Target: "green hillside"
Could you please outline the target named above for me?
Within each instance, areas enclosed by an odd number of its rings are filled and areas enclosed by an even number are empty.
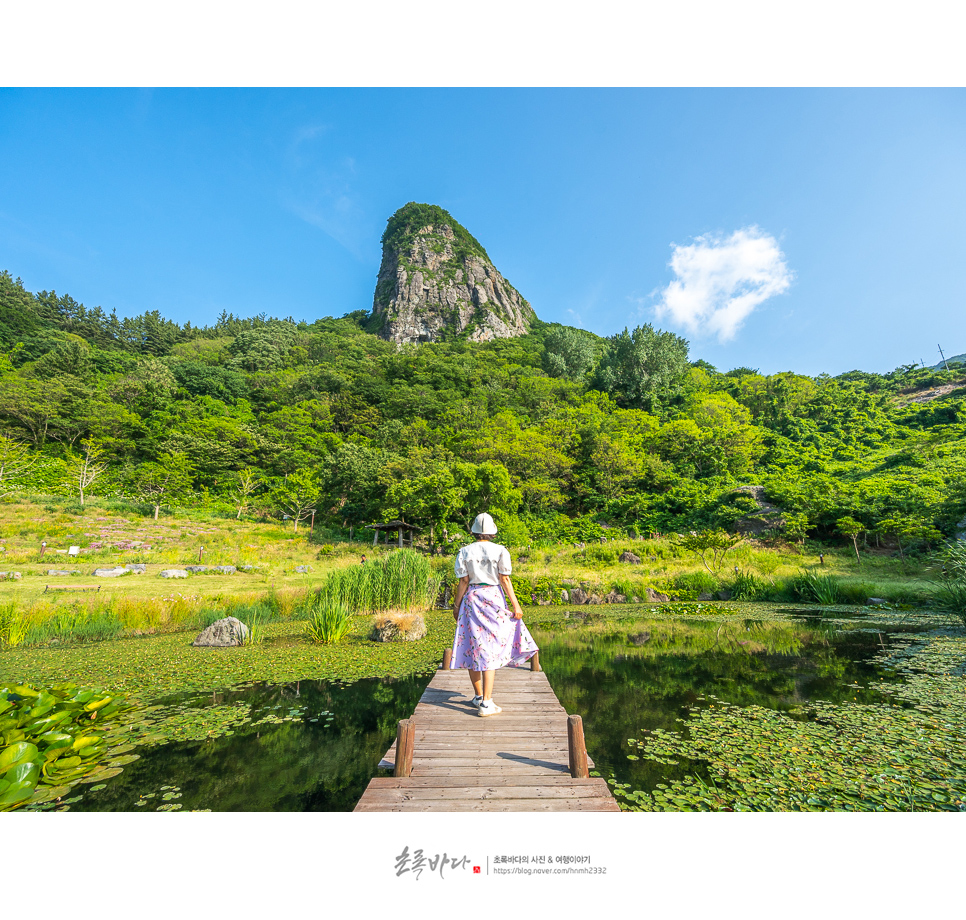
[[[195,505],[233,516],[295,517],[311,514],[334,538],[369,522],[403,516],[436,540],[461,530],[481,507],[495,513],[508,543],[595,538],[607,525],[631,534],[730,527],[755,505],[737,486],[759,484],[786,515],[788,538],[808,536],[844,541],[850,529],[872,544],[905,552],[930,547],[953,533],[966,512],[966,372],[903,367],[885,375],[856,371],[834,377],[719,369],[691,359],[684,339],[646,326],[605,339],[580,330],[535,321],[529,335],[479,344],[455,341],[400,348],[365,331],[366,312],[308,322],[224,314],[210,327],[181,326],[153,312],[125,320],[52,292],[30,293],[7,272],[0,274],[0,485],[4,494],[78,494],[85,459],[104,468],[84,493],[138,503],[146,514]],[[386,231],[404,236],[413,227],[401,225]]]

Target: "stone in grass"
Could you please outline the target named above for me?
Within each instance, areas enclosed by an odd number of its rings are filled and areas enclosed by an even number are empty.
[[[47,576],[69,576],[73,573],[63,570],[59,570],[51,569],[47,571]]]
[[[188,572],[183,569],[167,569],[169,570],[164,570],[159,573],[159,577],[164,578],[188,578]]]
[[[670,597],[665,594],[648,587],[645,592],[646,596],[646,601],[650,603],[665,603],[670,601]]]
[[[125,570],[133,574],[144,574],[146,571],[146,565],[141,563],[137,563],[135,564],[128,564],[124,566]]]
[[[604,598],[604,602],[610,604],[625,604],[628,600],[627,596],[616,591],[617,590],[611,590]]]
[[[865,606],[873,606],[889,604],[887,600],[883,598],[870,597],[866,599]]]
[[[198,573],[207,571],[209,567],[206,565],[185,565],[185,570],[192,573]]]
[[[618,562],[623,563],[637,565],[641,565],[641,558],[635,554],[625,550],[620,556]]]
[[[236,567],[229,565],[218,565],[212,567],[213,570],[223,574],[234,574],[236,571]]]
[[[369,636],[370,640],[382,642],[395,641],[416,641],[425,637],[427,632],[425,621],[422,615],[417,613],[392,613],[379,615],[375,619],[374,624]]]
[[[227,617],[213,623],[200,633],[191,644],[196,647],[226,647],[241,646],[248,635],[248,627],[235,617]]]
[[[97,577],[118,577],[127,573],[127,569],[121,566],[117,566],[109,569],[99,568],[94,570],[93,575]]]
[[[709,592],[703,592],[698,595],[697,600],[700,601],[710,601],[714,600],[714,595]]]
[[[312,570],[310,566],[297,566],[294,572],[302,574],[310,573]]]

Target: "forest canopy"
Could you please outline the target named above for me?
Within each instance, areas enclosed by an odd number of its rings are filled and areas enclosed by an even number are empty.
[[[0,488],[37,493],[76,492],[71,470],[92,445],[106,469],[93,491],[160,507],[197,504],[234,509],[247,487],[246,507],[278,514],[294,481],[325,525],[343,530],[398,515],[434,534],[462,530],[482,507],[497,516],[507,542],[580,538],[608,525],[639,533],[728,528],[751,507],[741,485],[759,484],[800,530],[842,540],[855,530],[924,547],[952,535],[966,512],[966,372],[905,366],[885,375],[857,370],[834,377],[735,369],[724,372],[690,356],[686,340],[646,325],[607,337],[535,320],[528,336],[481,343],[453,341],[398,347],[365,331],[365,311],[308,323],[260,315],[246,320],[224,312],[212,326],[179,325],[154,311],[123,319],[51,291],[31,293],[7,271],[0,277],[0,451],[23,462],[0,461]],[[402,239],[413,227],[392,228]],[[410,214],[416,224],[433,216]]]

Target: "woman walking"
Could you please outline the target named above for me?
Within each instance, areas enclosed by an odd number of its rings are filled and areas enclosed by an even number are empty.
[[[538,648],[522,620],[523,614],[510,581],[511,567],[510,555],[505,547],[491,541],[498,531],[490,514],[482,513],[475,518],[471,529],[477,541],[460,549],[456,558],[455,573],[459,578],[454,604],[454,618],[457,623],[450,668],[467,668],[474,691],[473,703],[481,716],[490,716],[503,711],[492,700],[495,670],[508,665],[515,666],[523,663],[537,653]]]

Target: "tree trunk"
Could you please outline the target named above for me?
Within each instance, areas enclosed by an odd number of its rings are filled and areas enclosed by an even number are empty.
[[[861,561],[857,545],[857,536],[853,534],[852,540],[854,547],[857,560],[857,564],[861,565]]]
[[[155,504],[154,507],[154,520],[157,521],[159,516],[160,504]]]

